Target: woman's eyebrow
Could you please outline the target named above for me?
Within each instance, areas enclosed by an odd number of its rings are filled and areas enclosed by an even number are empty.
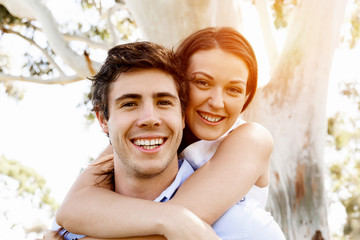
[[[199,74],[203,75],[210,79],[214,79],[214,77],[207,73],[202,71],[199,71],[191,73],[194,75]]]
[[[247,83],[247,82],[241,79],[237,80],[231,80],[230,83],[235,84],[240,83],[246,85]]]

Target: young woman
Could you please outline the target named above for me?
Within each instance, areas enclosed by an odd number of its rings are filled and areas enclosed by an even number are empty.
[[[169,239],[181,239],[181,224],[191,227],[178,211],[180,206],[187,208],[208,224],[212,224],[232,206],[245,197],[247,201],[252,201],[264,207],[266,202],[269,180],[269,159],[273,146],[272,138],[268,131],[258,124],[245,122],[239,119],[239,115],[244,111],[254,97],[257,85],[257,62],[252,47],[244,37],[232,28],[207,28],[194,33],[184,40],[177,50],[177,54],[180,58],[190,80],[190,96],[185,116],[186,122],[180,156],[188,160],[196,170],[182,185],[171,200],[163,204],[129,198],[110,191],[106,184],[97,184],[97,173],[103,171],[104,164],[93,164],[82,173],[71,189],[57,214],[56,221],[68,231],[87,235],[108,238],[142,235],[144,228],[153,230],[153,234],[163,234]],[[169,234],[159,233],[156,225],[153,221],[154,217],[163,219]],[[108,156],[99,158],[96,163],[112,158]],[[111,146],[104,152],[111,153]],[[141,208],[145,211],[135,211]]]

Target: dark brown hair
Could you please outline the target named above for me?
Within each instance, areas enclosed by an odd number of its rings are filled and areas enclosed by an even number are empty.
[[[127,43],[127,44],[118,45],[109,50],[107,58],[98,73],[89,80],[93,80],[92,91],[92,98],[93,110],[103,112],[105,119],[109,119],[108,102],[108,95],[111,84],[116,81],[120,74],[126,72],[144,69],[158,69],[167,73],[173,77],[179,96],[181,102],[182,112],[184,115],[188,97],[188,85],[184,79],[185,75],[181,69],[180,64],[172,50],[167,49],[160,45],[153,43],[144,41],[144,42]]]
[[[254,97],[257,87],[257,62],[255,54],[251,45],[239,32],[232,28],[228,27],[208,27],[192,34],[185,39],[183,41],[177,49],[176,54],[180,60],[183,68],[186,69],[189,67],[189,61],[192,55],[199,51],[217,48],[240,57],[247,65],[249,69],[249,74],[247,84],[247,90],[246,95],[249,96],[243,107],[242,111],[244,111]]]

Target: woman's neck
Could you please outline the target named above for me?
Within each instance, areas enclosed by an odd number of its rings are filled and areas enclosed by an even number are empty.
[[[188,127],[185,127],[183,131],[183,136],[182,141],[178,150],[178,153],[181,153],[186,147],[195,142],[199,140],[201,140],[195,136]]]

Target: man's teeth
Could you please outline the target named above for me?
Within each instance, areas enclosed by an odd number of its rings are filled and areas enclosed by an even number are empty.
[[[213,117],[209,115],[204,113],[200,113],[200,116],[206,120],[210,122],[217,122],[221,120],[223,118],[221,117]]]
[[[134,144],[148,150],[150,150],[154,149],[160,145],[164,142],[164,139],[162,138],[157,138],[155,139],[136,139],[134,142]]]

